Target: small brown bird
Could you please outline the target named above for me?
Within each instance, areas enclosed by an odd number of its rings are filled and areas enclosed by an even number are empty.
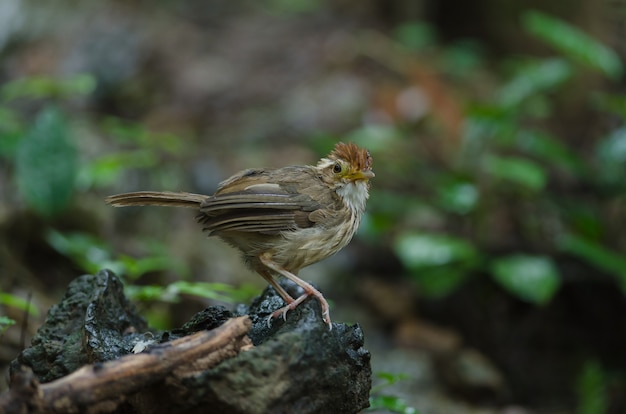
[[[114,195],[107,198],[106,202],[116,207],[148,205],[184,207],[197,209],[199,213],[196,218],[210,236],[216,236],[242,251],[245,262],[275,288],[287,305],[273,313],[268,321],[295,308],[309,296],[313,296],[320,302],[324,320],[332,330],[328,303],[320,292],[296,275],[300,269],[331,256],[347,245],[358,228],[369,194],[369,179],[374,178],[370,152],[352,143],[338,143],[327,157],[321,159],[316,166],[290,166],[277,169],[247,169],[222,182],[213,196],[186,193],[145,191]],[[281,275],[302,287],[305,293],[294,299],[273,279],[275,274]]]

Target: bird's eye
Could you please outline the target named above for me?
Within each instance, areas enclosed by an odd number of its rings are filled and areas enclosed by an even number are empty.
[[[337,174],[341,173],[342,169],[342,167],[341,163],[338,162],[334,164],[333,168],[333,172]]]

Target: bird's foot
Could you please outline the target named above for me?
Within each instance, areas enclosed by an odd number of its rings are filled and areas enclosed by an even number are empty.
[[[328,303],[320,292],[313,288],[313,290],[305,293],[292,301],[285,306],[273,312],[267,319],[268,327],[270,326],[273,319],[281,316],[286,321],[287,312],[294,309],[306,299],[310,296],[315,296],[318,301],[319,301],[322,308],[322,316],[324,321],[328,326],[330,331],[332,328],[332,323],[330,317],[329,307]]]

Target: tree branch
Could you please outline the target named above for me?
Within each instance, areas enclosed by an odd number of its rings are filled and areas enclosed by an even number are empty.
[[[0,397],[0,412],[111,412],[124,403],[131,402],[129,398],[150,386],[165,380],[172,385],[185,378],[193,376],[251,347],[251,342],[246,335],[251,325],[249,318],[245,316],[231,319],[221,326],[211,331],[204,331],[169,342],[151,347],[146,353],[129,355],[116,360],[85,366],[69,375],[46,384],[39,384],[31,373],[22,372],[16,378],[10,391]]]

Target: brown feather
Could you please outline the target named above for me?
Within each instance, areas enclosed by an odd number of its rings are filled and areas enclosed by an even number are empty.
[[[331,153],[330,153],[328,158],[333,159],[340,159],[346,161],[351,165],[357,167],[358,170],[371,170],[372,166],[372,158],[369,151],[359,147],[353,143],[346,144],[341,142],[336,145]]]
[[[169,206],[191,208],[199,208],[201,203],[209,196],[183,192],[164,192],[142,191],[140,192],[135,192],[119,194],[107,197],[105,202],[116,207],[153,205],[160,206]]]

